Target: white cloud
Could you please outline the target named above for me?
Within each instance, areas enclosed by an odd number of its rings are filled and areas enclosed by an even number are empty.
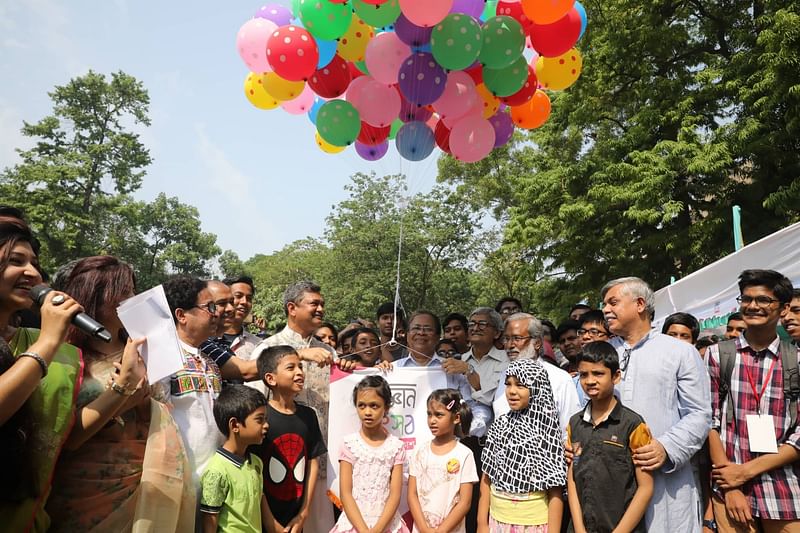
[[[30,148],[34,145],[33,140],[22,135],[21,130],[23,123],[22,117],[17,109],[10,106],[0,100],[0,139],[4,139],[0,146],[0,169],[19,163],[20,159],[15,150],[17,148],[26,149]]]

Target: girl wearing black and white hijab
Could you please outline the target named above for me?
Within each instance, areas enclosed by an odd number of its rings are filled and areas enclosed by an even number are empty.
[[[490,533],[542,533],[559,531],[563,507],[561,493],[566,481],[566,468],[557,411],[547,374],[540,362],[528,359],[511,362],[505,374],[506,395],[511,411],[497,418],[487,433],[487,441],[482,453],[483,475],[481,481],[481,495],[478,513],[479,532],[486,523]]]

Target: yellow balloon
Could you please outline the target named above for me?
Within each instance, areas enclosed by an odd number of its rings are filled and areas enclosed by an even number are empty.
[[[267,92],[263,84],[263,75],[250,72],[244,82],[244,91],[247,98],[254,107],[265,110],[270,110],[278,107],[279,101]]]
[[[476,90],[483,103],[483,117],[487,119],[495,115],[499,109],[500,99],[493,94],[482,82],[476,86]]]
[[[348,61],[354,62],[363,61],[365,58],[365,52],[368,44],[374,36],[374,28],[368,25],[357,15],[353,14],[349,28],[339,39],[337,47],[337,53],[343,58]]]
[[[559,56],[550,58],[541,57],[537,60],[535,68],[537,79],[542,87],[549,90],[563,90],[574,84],[580,75],[582,68],[582,57],[580,53],[575,47]]]
[[[315,131],[315,136],[316,142],[319,148],[324,152],[330,154],[334,154],[342,152],[346,147],[335,146],[329,143],[320,137],[319,133]]]
[[[263,77],[263,86],[267,92],[279,101],[287,101],[298,97],[302,92],[305,86],[305,81],[289,81],[282,78],[274,72],[268,72]]]

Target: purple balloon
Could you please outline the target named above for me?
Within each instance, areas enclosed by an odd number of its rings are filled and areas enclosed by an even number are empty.
[[[488,119],[495,132],[495,148],[505,145],[512,137],[515,127],[510,114],[499,112]]]
[[[401,98],[401,110],[398,117],[405,123],[415,121],[426,122],[433,114],[431,110],[424,106],[409,102],[405,98]]]
[[[395,28],[394,30],[398,38],[404,43],[414,47],[423,45],[430,42],[433,27],[420,27],[412,24],[402,13],[394,23]],[[484,0],[480,0],[482,4]]]
[[[363,144],[357,141],[355,143],[355,148],[358,155],[367,161],[376,161],[382,158],[387,153],[389,145],[388,140],[383,141],[385,142],[372,146]]]
[[[481,16],[485,8],[486,0],[454,0],[450,13],[463,13],[468,15],[477,19]]]
[[[438,65],[430,53],[419,52],[411,55],[404,61],[399,71],[399,87],[402,94],[409,102],[421,105],[427,105],[436,101],[444,93],[447,75],[444,69]]]
[[[254,18],[264,18],[272,21],[279,27],[290,24],[294,17],[290,9],[287,7],[277,3],[270,4],[266,4],[257,11]]]

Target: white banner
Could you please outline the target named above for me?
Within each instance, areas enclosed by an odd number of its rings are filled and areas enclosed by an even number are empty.
[[[427,426],[427,414],[426,405],[428,397],[433,390],[447,387],[446,374],[439,368],[396,368],[392,371],[381,375],[386,379],[392,391],[393,401],[386,429],[404,442],[406,451],[409,455],[418,442],[423,442],[432,438],[431,434]],[[329,456],[327,478],[330,490],[338,496],[339,492],[339,484],[338,480],[339,466],[338,458],[344,436],[360,431],[360,422],[353,401],[353,391],[357,384],[367,375],[380,374],[380,370],[372,369],[359,370],[351,373],[343,372],[334,367],[331,373],[329,419],[327,444]],[[404,481],[401,504],[399,511],[402,516],[408,512],[406,501],[407,477],[407,464],[404,468]]]

